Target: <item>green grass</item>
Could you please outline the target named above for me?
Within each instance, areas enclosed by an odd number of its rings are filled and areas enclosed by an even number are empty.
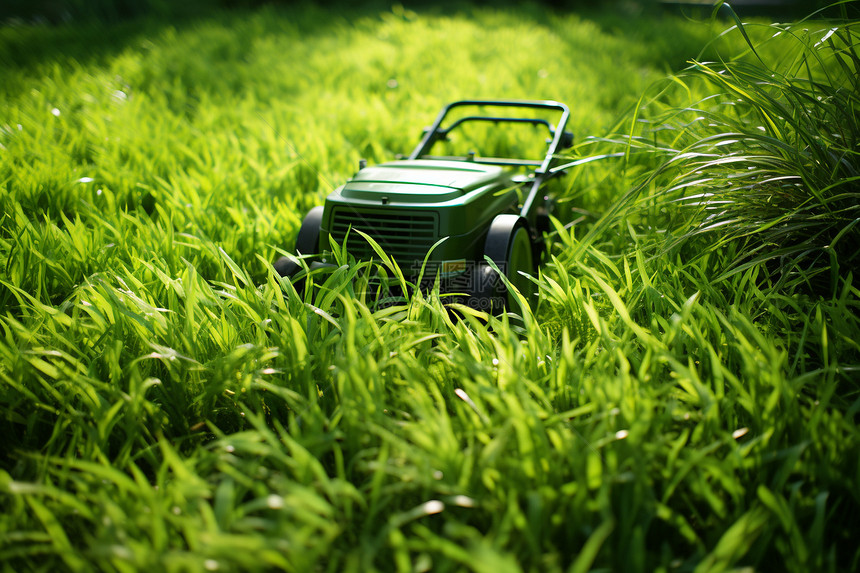
[[[744,244],[742,251],[721,276],[760,266],[774,276],[776,290],[792,290],[791,282],[802,282],[809,291],[836,293],[844,276],[857,270],[860,165],[857,149],[858,80],[855,71],[860,63],[857,25],[817,24],[811,31],[804,22],[797,25],[765,27],[773,35],[766,41],[749,44],[749,56],[725,62],[697,62],[641,109],[629,151],[661,158],[662,162],[641,185],[647,196],[638,198],[645,218],[664,208],[674,218],[688,216],[687,223],[669,223],[682,231],[662,246],[667,250],[685,246],[703,255],[721,251],[728,244]],[[680,107],[673,103],[680,95],[687,103]],[[742,33],[755,32],[756,26],[746,25]],[[665,208],[674,203],[683,208]]]
[[[728,22],[694,22],[658,12],[554,14],[537,5],[496,9],[466,5],[456,10],[272,8],[218,12],[193,19],[127,21],[109,25],[0,27],[0,90],[0,434],[0,564],[6,570],[573,571],[855,570],[860,564],[856,520],[860,492],[858,300],[851,243],[856,235],[855,166],[853,114],[836,123],[848,135],[802,124],[804,105],[769,110],[776,89],[780,106],[803,100],[809,89],[826,96],[815,112],[827,117],[833,103],[856,114],[854,27],[811,21],[778,36],[761,22],[743,27],[762,62],[737,30],[714,40]],[[373,164],[410,150],[443,103],[463,97],[553,98],[569,103],[578,144],[571,159],[607,152],[630,154],[583,164],[567,176],[558,213],[555,247],[538,280],[541,303],[498,318],[467,311],[455,321],[435,293],[413,292],[405,303],[382,309],[360,286],[369,262],[351,262],[303,295],[273,275],[270,262],[292,243],[303,214],[366,158]],[[801,179],[777,213],[760,202],[771,190],[756,184],[782,176]],[[708,97],[741,85],[751,96],[727,114]],[[765,142],[751,118],[763,110],[779,118]],[[702,177],[727,196],[704,202],[691,184]],[[701,100],[711,123],[700,131],[686,116]],[[729,145],[708,137],[731,129],[746,134]],[[832,28],[841,64],[819,40]],[[687,151],[723,152],[737,163],[689,155]],[[782,225],[799,225],[795,243],[783,242]],[[719,236],[707,228],[714,212],[726,222]],[[834,247],[825,258],[801,256],[810,248]],[[779,176],[763,170],[782,149]]]

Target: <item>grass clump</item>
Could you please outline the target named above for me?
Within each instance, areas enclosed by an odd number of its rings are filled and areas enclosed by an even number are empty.
[[[731,247],[737,254],[720,272],[719,279],[752,267],[762,267],[771,276],[777,290],[801,284],[813,293],[835,293],[840,287],[839,278],[857,272],[858,200],[857,108],[858,31],[854,21],[770,25],[771,38],[756,44],[749,36],[751,26],[737,25],[750,47],[744,57],[722,62],[698,62],[674,79],[677,83],[647,106],[632,146],[663,162],[647,185],[647,197],[638,200],[651,213],[675,202],[681,209],[671,209],[673,238],[664,244],[666,249],[684,248],[700,257]],[[679,107],[670,102],[685,96],[702,98]]]

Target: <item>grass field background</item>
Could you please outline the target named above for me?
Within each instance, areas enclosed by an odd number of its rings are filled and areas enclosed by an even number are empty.
[[[776,28],[759,19],[726,33],[734,19],[695,20],[628,2],[605,10],[553,11],[540,4],[415,8],[241,7],[173,18],[165,15],[51,25],[9,22],[0,29],[0,436],[0,561],[4,570],[203,570],[590,571],[857,570],[860,493],[858,291],[853,279],[858,241],[856,27],[852,21],[816,20]],[[577,167],[563,180],[552,257],[540,272],[541,303],[499,318],[472,313],[453,321],[437,294],[417,292],[404,305],[382,308],[352,287],[356,272],[373,263],[355,261],[303,296],[272,274],[271,262],[294,241],[303,214],[354,171],[361,157],[373,164],[409,151],[442,105],[459,98],[556,99],[570,104],[576,143],[570,158],[624,153]]]

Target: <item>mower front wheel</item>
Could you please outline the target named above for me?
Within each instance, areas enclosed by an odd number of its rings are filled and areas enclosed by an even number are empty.
[[[310,255],[317,254],[319,250],[319,239],[324,210],[324,206],[318,206],[311,209],[305,217],[299,230],[296,241],[295,249],[296,255]],[[285,256],[276,260],[273,265],[275,270],[280,276],[287,277],[291,277],[301,270],[301,266],[289,258]]]

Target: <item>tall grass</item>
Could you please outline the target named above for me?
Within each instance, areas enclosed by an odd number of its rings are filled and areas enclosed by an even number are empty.
[[[768,26],[771,37],[758,43],[748,36],[755,27],[738,22],[736,33],[743,35],[749,46],[744,56],[721,62],[698,62],[674,79],[676,83],[645,106],[630,149],[648,154],[658,167],[643,185],[646,196],[638,199],[649,215],[675,203],[681,208],[667,210],[674,220],[665,222],[675,236],[663,245],[668,250],[683,248],[700,256],[723,251],[730,243],[737,254],[722,271],[718,279],[754,266],[765,269],[778,290],[802,283],[808,291],[834,294],[840,287],[840,279],[857,270],[858,212],[858,123],[858,30],[855,22],[801,22],[797,24]],[[679,106],[675,103],[684,97],[694,100]]]
[[[117,45],[110,35],[96,58],[16,56],[31,37],[52,38],[51,29],[1,29],[9,69],[0,112],[0,302],[0,561],[4,570],[238,570],[719,571],[743,567],[838,571],[858,568],[855,519],[858,502],[857,290],[840,257],[835,285],[816,298],[793,280],[775,287],[768,264],[748,264],[713,280],[737,261],[745,243],[735,240],[695,257],[665,237],[686,232],[697,241],[696,224],[653,176],[642,189],[652,194],[637,211],[618,199],[637,171],[653,167],[654,154],[593,161],[571,170],[559,214],[579,223],[555,228],[556,245],[537,282],[541,303],[496,318],[459,306],[453,314],[439,294],[406,289],[407,298],[383,309],[360,286],[371,264],[339,251],[341,267],[301,293],[274,273],[270,262],[292,240],[304,212],[353,170],[360,156],[377,162],[409,149],[441,104],[458,97],[551,97],[572,103],[574,129],[588,152],[584,134],[602,134],[665,68],[694,55],[713,33],[713,27],[662,16],[652,22],[681,43],[655,42],[641,53],[635,40],[654,33],[619,21],[616,15],[556,15],[533,7],[504,11],[468,6],[458,15],[400,9],[339,19],[314,6],[227,12],[200,21],[146,24],[148,33]],[[747,42],[729,33],[713,45],[715,53],[744,51]]]

